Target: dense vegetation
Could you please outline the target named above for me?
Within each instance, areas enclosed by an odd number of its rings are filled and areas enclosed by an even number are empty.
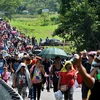
[[[17,8],[20,6],[21,2],[21,0],[0,0],[0,11],[4,13],[4,15],[10,19],[11,19],[11,15],[15,13]]]
[[[52,38],[53,31],[57,28],[58,25],[56,24],[52,24],[55,22],[53,22],[48,19],[48,21],[44,22],[44,18],[38,17],[36,18],[16,18],[10,21],[11,25],[17,28],[19,32],[20,31],[22,33],[26,34],[26,35],[31,37],[35,36],[38,41],[40,40],[41,37],[44,41],[46,38],[47,37]],[[60,38],[56,36],[55,36],[55,38]],[[43,25],[46,24],[48,25]]]
[[[50,33],[51,33],[55,30],[54,34],[52,35],[57,36],[57,35],[68,41],[72,41],[73,47],[76,47],[78,52],[79,51],[84,49],[91,50],[95,50],[100,49],[100,38],[99,40],[100,34],[100,0],[1,0],[0,3],[0,7],[2,11],[6,11],[5,16],[11,18],[11,17],[12,14],[17,13],[23,14],[23,12],[35,16],[36,16],[38,13],[40,17],[34,17],[38,19],[35,24],[37,25],[31,25],[34,23],[33,19],[29,22],[25,22],[25,24],[21,24],[24,22],[22,20],[20,21],[16,19],[17,20],[12,20],[12,24],[17,26],[16,27],[22,28],[21,29],[24,33],[26,29],[30,31],[28,33],[32,35],[33,33],[41,33],[41,31],[46,29],[51,30]],[[55,13],[56,12],[60,13],[59,19],[57,15],[57,17],[49,17],[51,12]],[[50,12],[48,13],[42,13],[42,9],[49,9]],[[36,29],[40,29],[40,31],[38,32],[36,30]],[[47,33],[48,33],[47,31],[43,31]],[[50,28],[53,27],[53,30]],[[58,29],[57,27],[58,25]],[[43,27],[44,29],[42,29]]]
[[[57,12],[58,14],[59,10],[60,0],[1,0],[0,3],[0,11],[3,11],[5,14],[5,16],[11,19],[11,15],[13,14],[17,14],[15,13],[20,14],[32,14],[33,15],[37,14],[41,14],[43,9],[48,9],[49,12]]]
[[[18,7],[17,12],[17,13],[21,13],[26,10],[31,14],[41,14],[42,13],[42,9],[49,9],[50,12],[59,12],[59,6],[60,0],[22,0],[22,2],[20,6]]]
[[[55,31],[54,36],[55,34],[65,38],[66,39],[72,41],[74,41],[78,51],[85,49],[90,50],[95,50],[100,49],[100,37],[99,39],[100,35],[100,0],[61,0],[60,11],[60,23],[61,23],[57,29]],[[66,34],[69,34],[69,36],[67,35],[66,37]]]
[[[37,18],[32,18],[32,17],[32,15],[30,17],[31,17],[31,18],[29,18],[28,19],[29,16],[26,17],[28,18],[25,18],[18,18],[22,16],[19,15],[14,16],[17,18],[12,18],[14,19],[10,21],[11,25],[16,27],[21,33],[23,33],[28,36],[33,37],[33,36],[36,37],[36,38],[39,43],[41,37],[43,41],[44,39],[45,41],[46,37],[59,39],[59,40],[63,41],[63,38],[61,38],[58,36],[57,35],[52,37],[52,35],[54,31],[58,26],[58,23],[57,25],[53,19],[53,21],[51,20],[59,15],[49,15],[49,18],[46,18],[49,20],[46,20],[47,25],[44,25],[45,21],[44,23],[44,18],[40,16],[35,17]],[[64,46],[66,45],[62,46],[59,46],[59,48],[65,49],[63,50],[69,53],[71,53],[75,51],[75,47],[74,50],[72,47],[71,49],[69,45]],[[25,17],[24,14],[23,16]]]

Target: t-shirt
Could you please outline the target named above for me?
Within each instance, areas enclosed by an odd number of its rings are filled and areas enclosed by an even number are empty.
[[[5,62],[5,60],[4,59],[0,59],[0,70],[2,68],[3,69]]]
[[[4,73],[3,71],[2,76],[3,74],[4,76],[3,77],[4,80],[8,80],[10,76],[10,73],[8,72],[5,73],[5,75],[4,74]]]
[[[3,71],[3,69],[5,62],[5,60],[4,59],[0,59],[0,75]]]
[[[32,82],[35,83],[41,83],[42,81],[42,74],[40,68],[35,67],[34,72],[33,70],[33,75]]]
[[[87,58],[83,58],[82,56],[82,65],[84,66],[85,63],[88,59]]]
[[[16,72],[17,82],[17,86],[18,88],[22,88],[27,86],[27,82],[25,74],[17,73]]]
[[[88,74],[90,74],[91,66],[91,65],[88,61],[84,63],[84,66]]]
[[[31,63],[33,65],[36,63],[37,59],[33,59]]]
[[[20,63],[20,60],[12,59],[12,66],[14,70],[15,71],[16,71]]]
[[[60,72],[63,66],[62,63],[60,69],[58,69],[54,66],[56,65],[53,65],[53,83],[58,83],[59,76],[59,72]]]
[[[59,74],[61,78],[61,84],[64,85],[68,84],[69,88],[71,88],[74,84],[74,79],[75,81],[74,76],[76,72],[76,70],[71,70],[68,72],[60,72]]]
[[[51,62],[50,64],[50,62],[46,63],[46,61],[43,61],[42,64],[44,65],[44,69],[47,74],[49,74],[49,70]]]

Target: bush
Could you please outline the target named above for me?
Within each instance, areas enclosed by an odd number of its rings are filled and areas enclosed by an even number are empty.
[[[29,14],[25,15],[27,14],[15,14],[17,15],[13,15],[12,18],[35,18],[35,16]]]
[[[50,18],[51,20],[54,24],[58,24],[59,22],[59,18],[57,17],[52,17]]]

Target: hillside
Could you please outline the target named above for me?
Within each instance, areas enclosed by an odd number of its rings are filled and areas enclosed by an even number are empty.
[[[26,34],[26,35],[31,37],[35,36],[38,41],[39,41],[40,38],[44,39],[42,40],[46,39],[46,37],[52,38],[56,38],[61,40],[63,39],[57,36],[53,37],[52,36],[52,35],[54,31],[58,26],[58,24],[54,23],[55,22],[50,20],[51,17],[48,17],[48,19],[46,15],[44,18],[40,16],[37,17],[33,18],[12,18],[14,19],[10,21],[12,22],[10,22],[12,26],[16,27],[18,31],[20,31],[22,33]],[[44,23],[44,19],[45,17],[45,21]],[[47,25],[44,25],[45,24]]]
[[[57,36],[53,37],[52,36],[52,34],[54,31],[58,26],[59,25],[53,22],[55,21],[49,21],[51,20],[45,21],[49,23],[47,25],[43,25],[44,21],[41,20],[44,19],[39,16],[34,18],[33,19],[31,15],[31,18],[20,18],[22,17],[18,18],[12,18],[14,19],[10,21],[12,22],[10,22],[12,26],[16,27],[16,29],[22,33],[23,33],[28,36],[31,36],[29,37],[35,36],[39,43],[39,41],[41,37],[44,41],[46,38],[46,37],[53,38],[60,39],[58,40],[62,40],[64,39]],[[65,50],[67,52],[71,53],[75,50],[72,48],[71,49],[69,45],[67,46],[59,46],[59,48],[61,48]],[[53,16],[54,18],[54,15]]]

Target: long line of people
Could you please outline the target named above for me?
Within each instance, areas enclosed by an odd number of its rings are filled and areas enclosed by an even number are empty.
[[[27,95],[31,98],[32,94],[34,99],[35,100],[37,99],[40,100],[41,94],[41,92],[44,88],[44,84],[47,83],[46,86],[47,92],[50,92],[50,85],[52,85],[54,93],[61,89],[61,85],[65,85],[68,84],[69,89],[61,92],[65,95],[64,100],[67,100],[69,97],[69,100],[73,100],[73,97],[75,81],[75,80],[79,81],[77,79],[78,71],[76,66],[74,66],[74,61],[70,60],[71,61],[66,61],[63,65],[61,58],[57,56],[54,60],[47,58],[43,60],[43,58],[37,56],[35,57],[32,55],[27,54],[29,53],[24,53],[23,57],[20,59],[16,53],[14,57],[8,56],[10,55],[5,55],[5,57],[4,59],[3,54],[1,54],[1,57],[0,57],[4,63],[1,65],[3,65],[3,69],[1,73],[2,73],[1,75],[2,79],[7,83],[10,77],[10,72],[13,78],[12,80],[13,82],[12,87],[15,88],[17,88],[19,94],[22,95],[22,96],[24,100],[27,96],[26,89],[29,88],[29,95]],[[88,54],[90,55],[86,56],[87,60],[85,61],[84,62],[84,66],[89,74],[92,69],[92,66],[91,68],[92,63],[94,60],[95,54]],[[82,86],[82,96],[83,100],[87,99],[88,91],[89,89],[83,81]],[[85,56],[81,56],[84,57],[83,60],[85,59]],[[52,84],[50,84],[51,80],[52,82]],[[85,55],[84,53],[83,51],[83,55]],[[31,89],[32,87],[33,89],[33,90]]]
[[[41,96],[41,91],[43,91],[45,87],[44,86],[46,82],[46,88],[47,92],[51,92],[50,87],[53,87],[53,90],[54,94],[58,94],[60,90],[61,95],[62,93],[61,97],[64,93],[64,100],[73,100],[74,87],[76,79],[79,84],[80,87],[82,84],[82,100],[87,100],[88,97],[88,93],[90,95],[90,99],[88,100],[95,100],[94,97],[96,98],[94,95],[94,88],[92,89],[89,88],[92,87],[86,84],[89,84],[94,84],[93,81],[90,81],[90,83],[88,83],[88,80],[84,80],[84,75],[86,79],[93,80],[89,77],[88,78],[88,74],[96,80],[98,80],[96,82],[97,84],[100,80],[100,71],[98,63],[99,65],[100,61],[100,50],[96,51],[98,52],[87,53],[87,51],[85,50],[81,52],[81,60],[79,59],[76,63],[74,58],[78,55],[77,54],[70,60],[63,63],[59,56],[55,57],[55,59],[45,58],[38,57],[33,55],[31,51],[32,51],[32,48],[28,47],[28,45],[32,44],[32,40],[28,37],[24,35],[24,36],[19,32],[16,29],[16,28],[11,27],[9,23],[4,21],[5,20],[0,20],[0,73],[1,77],[4,81],[8,83],[9,80],[12,75],[12,86],[13,88],[17,88],[19,94],[22,95],[23,99],[26,100],[24,99],[28,96],[31,100],[32,98],[35,100],[40,100]],[[29,89],[29,93],[27,96],[27,87]],[[83,67],[85,68],[86,72],[84,71]],[[91,96],[89,91],[89,90],[91,90]],[[59,97],[59,95],[54,95],[58,97]],[[97,67],[95,68],[96,65],[98,65]],[[82,64],[82,65],[80,64],[81,62]],[[96,87],[95,87],[96,89],[98,88]],[[99,96],[100,95],[96,96],[99,97]],[[62,98],[59,99],[62,100]],[[81,67],[81,72],[80,70]],[[59,100],[58,98],[56,99]],[[63,90],[62,88],[63,86]]]

